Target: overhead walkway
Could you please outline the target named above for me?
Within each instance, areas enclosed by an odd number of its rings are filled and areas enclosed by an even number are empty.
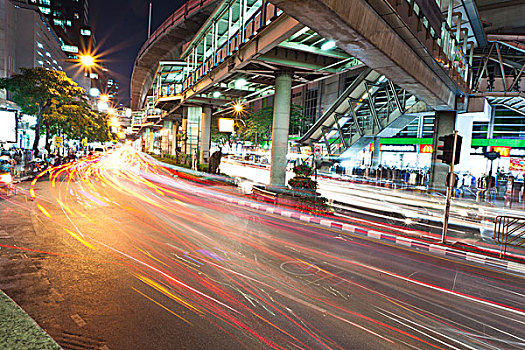
[[[438,109],[456,109],[456,96],[469,93],[469,79],[471,68],[468,63],[467,52],[485,43],[484,35],[474,6],[466,6],[464,1],[439,2],[434,0],[425,1],[409,0],[386,0],[368,1],[364,0],[344,1],[318,0],[269,0],[291,16],[314,30],[324,37],[335,41],[341,48],[390,80],[428,104]]]
[[[331,158],[337,158],[344,154],[348,156],[349,152],[356,152],[368,145],[375,136],[391,137],[400,131],[417,117],[418,113],[427,112],[428,106],[407,91],[395,85],[379,73],[369,68],[363,68],[362,70],[334,103],[303,136],[298,142],[303,144],[324,143]]]
[[[185,4],[176,11],[149,37],[140,50],[134,64],[131,80],[131,106],[133,110],[138,110],[142,108],[146,100],[146,97],[152,94],[151,90],[155,72],[159,61],[175,60],[179,59],[183,44],[191,39],[199,30],[202,25],[216,8],[221,0],[187,0]]]

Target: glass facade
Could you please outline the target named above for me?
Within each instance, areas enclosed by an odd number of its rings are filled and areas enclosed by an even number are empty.
[[[76,45],[80,45],[80,30],[88,25],[88,4],[87,0],[29,0],[29,3],[38,6],[41,13],[48,18],[50,22],[61,35],[63,33],[66,38],[63,38],[66,44],[72,43]]]

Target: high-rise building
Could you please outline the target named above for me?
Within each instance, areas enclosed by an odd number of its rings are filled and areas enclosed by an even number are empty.
[[[47,17],[52,26],[59,35],[62,41],[63,50],[71,56],[73,56],[80,52],[90,51],[93,46],[93,39],[91,30],[88,21],[88,0],[27,0],[29,4],[37,6],[42,14]]]

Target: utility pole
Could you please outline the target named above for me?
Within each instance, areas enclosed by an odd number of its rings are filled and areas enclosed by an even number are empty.
[[[150,38],[151,34],[151,29],[152,13],[152,1],[149,1],[149,14],[148,19],[148,39]]]
[[[443,225],[442,238],[441,242],[445,244],[448,229],[448,225],[450,209],[452,189],[454,188],[455,183],[454,166],[456,159],[456,150],[457,144],[458,132],[456,129],[454,132],[454,138],[452,150],[452,159],[450,165],[450,170],[447,175],[448,181],[447,188],[446,203],[445,208]]]

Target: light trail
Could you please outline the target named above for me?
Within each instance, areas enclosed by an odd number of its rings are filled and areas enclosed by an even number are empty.
[[[194,326],[204,320],[244,347],[345,349],[365,338],[377,347],[395,348],[407,345],[419,348],[455,348],[458,344],[473,348],[487,347],[483,339],[489,336],[491,343],[507,347],[520,344],[523,333],[521,326],[525,319],[518,300],[525,289],[508,283],[508,278],[485,275],[474,269],[462,271],[460,275],[474,280],[482,286],[478,292],[460,284],[453,290],[438,284],[448,280],[428,275],[417,279],[412,274],[422,270],[445,276],[455,273],[455,269],[436,263],[437,259],[418,262],[416,257],[403,257],[405,253],[363,241],[337,240],[329,229],[227,204],[228,199],[243,197],[231,188],[163,165],[150,157],[128,148],[121,148],[108,155],[93,157],[52,169],[39,175],[31,184],[30,194],[43,216],[63,229],[62,234],[90,254],[106,254],[121,261],[123,267],[154,294],[131,287],[136,293],[181,321]],[[402,232],[407,228],[351,218],[346,222],[355,226]],[[493,286],[513,289],[508,301],[494,300],[485,294]],[[51,201],[39,195],[36,184],[48,175]],[[470,322],[476,317],[491,325],[488,336],[484,325]],[[459,310],[449,314],[443,312],[452,300]],[[382,256],[391,263],[379,263],[371,256]],[[506,331],[494,326],[506,319]],[[349,250],[358,255],[348,259]],[[272,212],[270,204],[260,205]],[[293,216],[302,215],[291,210]]]

